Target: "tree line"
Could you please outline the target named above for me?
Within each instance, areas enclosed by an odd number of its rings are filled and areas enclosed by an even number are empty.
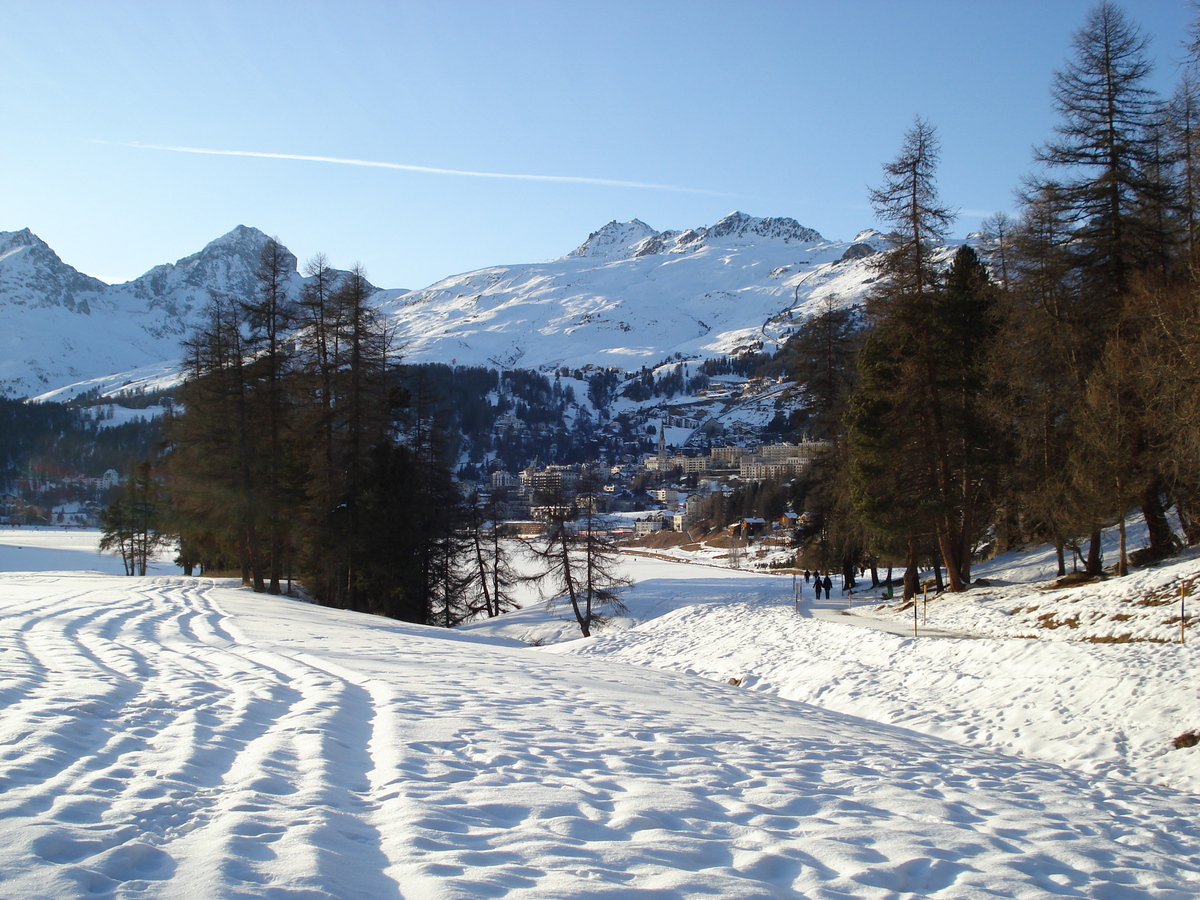
[[[1070,552],[1090,576],[1102,573],[1101,529],[1117,524],[1122,540],[1112,571],[1170,554],[1181,544],[1166,515],[1173,506],[1188,544],[1200,540],[1200,377],[1200,267],[1200,92],[1198,44],[1172,98],[1162,100],[1148,86],[1151,65],[1145,34],[1112,2],[1096,5],[1075,37],[1073,55],[1054,79],[1051,92],[1059,120],[1053,137],[1035,151],[1036,172],[1019,188],[1020,216],[993,215],[976,249],[964,245],[949,258],[944,238],[955,216],[938,194],[936,178],[940,149],[935,126],[918,116],[870,199],[877,214],[890,228],[890,248],[878,257],[879,278],[863,309],[865,328],[853,328],[855,312],[831,306],[811,321],[794,349],[796,377],[809,385],[798,418],[835,447],[806,487],[806,504],[817,512],[810,537],[834,568],[876,557],[905,566],[907,594],[915,592],[917,565],[933,561],[951,592],[969,586],[974,550],[987,540],[999,551],[1020,540],[1053,542],[1062,575]],[[1145,516],[1149,544],[1128,554],[1123,521],[1132,507]]]
[[[103,547],[121,554],[128,574],[145,574],[148,560],[165,541],[176,540],[185,574],[236,572],[256,593],[303,593],[323,605],[449,627],[479,616],[494,616],[515,608],[514,590],[520,582],[494,499],[463,495],[451,472],[457,444],[451,437],[455,422],[435,383],[450,376],[494,389],[488,373],[400,365],[387,324],[369,300],[373,290],[361,269],[338,273],[320,255],[309,263],[299,296],[290,295],[295,261],[273,238],[263,247],[252,296],[216,298],[205,311],[203,323],[184,344],[183,382],[164,421],[162,445],[154,460],[141,464],[103,515]],[[527,545],[549,596],[565,596],[584,634],[619,604],[611,547],[585,515],[582,527],[574,524],[577,499],[540,545]]]
[[[307,266],[304,287],[296,298],[289,291],[295,261],[276,240],[269,240],[261,253],[254,296],[219,298],[207,309],[203,326],[185,343],[184,382],[177,394],[178,409],[165,423],[166,448],[160,469],[169,501],[167,525],[179,540],[179,563],[188,571],[234,570],[256,591],[280,594],[295,580],[320,604],[426,623],[460,601],[444,574],[456,562],[463,509],[443,452],[443,439],[419,385],[410,389],[395,361],[389,331],[368,298],[374,292],[361,269],[337,273],[320,255]]]

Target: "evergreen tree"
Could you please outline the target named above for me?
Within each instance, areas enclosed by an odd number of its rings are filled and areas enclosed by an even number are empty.
[[[157,550],[166,545],[170,537],[164,527],[160,499],[160,485],[153,472],[150,461],[143,461],[136,466],[133,473],[124,486],[119,497],[102,510],[100,518],[102,531],[99,546],[100,551],[116,551],[121,557],[127,575],[146,575],[149,560]]]
[[[885,319],[868,331],[858,357],[858,387],[850,399],[846,417],[848,449],[848,495],[856,519],[860,521],[885,556],[906,560],[905,597],[910,598],[917,591],[917,567],[922,544],[933,532],[938,510],[935,500],[937,493],[936,465],[927,431],[933,426],[923,392],[910,387],[920,374],[913,362],[918,358],[913,334]]]
[[[993,386],[1003,415],[1012,425],[1015,457],[1006,480],[1011,517],[1025,540],[1051,540],[1057,548],[1059,576],[1065,574],[1065,545],[1073,534],[1091,529],[1081,511],[1068,473],[1079,405],[1084,387],[1081,364],[1085,331],[1073,321],[1072,281],[1069,251],[1071,232],[1063,205],[1053,189],[1043,188],[1026,199],[1024,215],[1013,231],[1012,278],[1002,297],[1001,332],[994,346]]]
[[[1100,328],[1112,323],[1136,273],[1159,268],[1166,253],[1166,238],[1157,222],[1139,212],[1162,201],[1164,187],[1152,174],[1157,160],[1161,109],[1156,96],[1147,83],[1152,68],[1144,35],[1116,5],[1104,0],[1091,11],[1083,27],[1074,37],[1075,56],[1055,76],[1052,93],[1061,122],[1056,126],[1057,137],[1038,150],[1037,159],[1060,177],[1039,182],[1055,189],[1074,223],[1071,251]]]
[[[1183,247],[1185,265],[1190,269],[1200,264],[1200,79],[1194,69],[1185,70],[1175,91],[1165,110],[1165,134],[1168,158],[1175,167],[1174,177],[1178,210],[1179,243]]]
[[[293,553],[292,525],[300,498],[298,460],[292,455],[297,442],[293,433],[294,412],[288,386],[294,361],[290,336],[295,326],[295,305],[287,294],[290,277],[295,270],[295,259],[272,237],[264,245],[256,272],[257,294],[241,303],[246,326],[247,377],[247,399],[251,409],[250,420],[258,447],[253,481],[264,540],[268,579],[267,591],[279,595],[285,566]]]
[[[854,377],[854,362],[859,334],[856,309],[839,306],[836,296],[829,296],[823,302],[820,312],[810,318],[799,332],[788,343],[787,349],[794,361],[792,375],[796,382],[803,386],[803,398],[799,409],[802,421],[809,426],[814,439],[838,441],[841,420]]]
[[[906,543],[910,586],[914,580],[922,534],[933,534],[947,570],[949,591],[959,591],[968,583],[972,549],[981,525],[987,476],[986,447],[994,437],[976,403],[982,380],[978,360],[990,352],[993,296],[986,272],[971,251],[962,251],[952,267],[951,286],[942,287],[935,256],[953,214],[939,201],[935,181],[939,147],[934,128],[919,117],[906,136],[900,156],[885,167],[885,183],[870,194],[878,216],[892,225],[891,247],[880,260],[881,283],[868,300],[868,314],[874,329],[859,357],[860,390],[850,414],[852,495],[856,508],[872,531]]]
[[[183,413],[169,418],[166,431],[171,448],[168,462],[174,506],[172,512],[180,537],[194,547],[206,548],[207,567],[214,567],[220,561],[235,560],[242,573],[243,582],[264,592],[264,557],[259,536],[261,507],[257,502],[255,462],[261,452],[250,406],[244,321],[241,305],[223,297],[209,305],[204,326],[184,344],[184,382],[178,391]]]
[[[1075,55],[1056,76],[1052,91],[1060,119],[1056,137],[1037,152],[1048,174],[1033,181],[1032,198],[1053,197],[1071,235],[1061,248],[1068,267],[1060,288],[1070,340],[1077,409],[1083,410],[1088,385],[1103,358],[1111,362],[1130,356],[1137,344],[1136,313],[1128,308],[1135,285],[1162,277],[1170,270],[1169,207],[1160,105],[1146,82],[1151,70],[1144,36],[1113,3],[1100,2],[1074,38]],[[1157,476],[1135,397],[1125,396],[1106,408],[1121,411],[1122,431],[1130,439],[1120,444],[1129,455],[1118,469],[1141,470],[1139,500],[1148,525],[1152,554],[1168,553],[1174,543],[1161,501],[1162,480]],[[1098,514],[1116,499],[1112,482],[1098,456],[1076,443],[1069,455],[1080,468],[1072,473],[1080,510],[1090,516],[1091,545],[1086,566],[1091,573],[1100,572],[1100,529],[1108,517]],[[1072,442],[1083,438],[1084,431],[1069,427]]]
[[[372,579],[360,577],[373,563],[367,549],[379,534],[380,523],[367,514],[362,504],[374,482],[377,491],[396,485],[396,460],[390,452],[376,451],[393,440],[397,400],[392,394],[391,336],[368,300],[373,290],[358,267],[341,280],[336,289],[309,293],[304,302],[302,324],[306,352],[301,362],[301,383],[309,395],[305,419],[312,443],[307,447],[307,511],[300,565],[307,588],[326,605],[365,611],[382,601]],[[391,473],[383,486],[379,481],[382,473]]]

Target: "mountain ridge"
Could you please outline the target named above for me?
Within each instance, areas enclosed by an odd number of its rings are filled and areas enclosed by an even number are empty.
[[[675,355],[697,358],[754,349],[780,341],[831,296],[841,305],[857,302],[873,278],[869,257],[886,245],[879,232],[861,232],[853,242],[832,241],[788,217],[756,218],[738,210],[711,226],[660,232],[639,219],[605,224],[567,255],[541,263],[493,266],[453,275],[419,290],[377,289],[372,300],[389,319],[408,360],[543,369],[558,365],[639,368]],[[0,233],[0,390],[18,396],[69,395],[103,384],[122,383],[116,376],[138,369],[167,371],[180,356],[180,341],[197,323],[206,304],[217,296],[249,296],[254,290],[254,271],[268,235],[253,226],[238,225],[195,253],[155,267],[129,282],[110,285],[75,270],[29,229]],[[291,287],[296,293],[304,283],[296,258],[289,253]]]

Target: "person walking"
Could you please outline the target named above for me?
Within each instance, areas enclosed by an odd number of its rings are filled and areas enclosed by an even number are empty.
[[[827,600],[831,599],[832,582],[828,573],[827,572],[823,579],[823,586]]]
[[[814,573],[813,583],[814,589],[814,599],[818,601],[821,599],[822,583],[818,573]]]

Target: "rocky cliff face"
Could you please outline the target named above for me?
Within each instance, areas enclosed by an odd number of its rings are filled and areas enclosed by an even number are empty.
[[[147,327],[162,335],[183,335],[195,315],[216,295],[250,297],[256,289],[255,271],[268,236],[256,228],[240,225],[231,231],[206,245],[203,249],[174,263],[157,266],[135,280],[112,288],[115,293],[127,295],[150,312],[154,321]],[[288,252],[289,267],[298,288],[300,281],[296,257]]]

